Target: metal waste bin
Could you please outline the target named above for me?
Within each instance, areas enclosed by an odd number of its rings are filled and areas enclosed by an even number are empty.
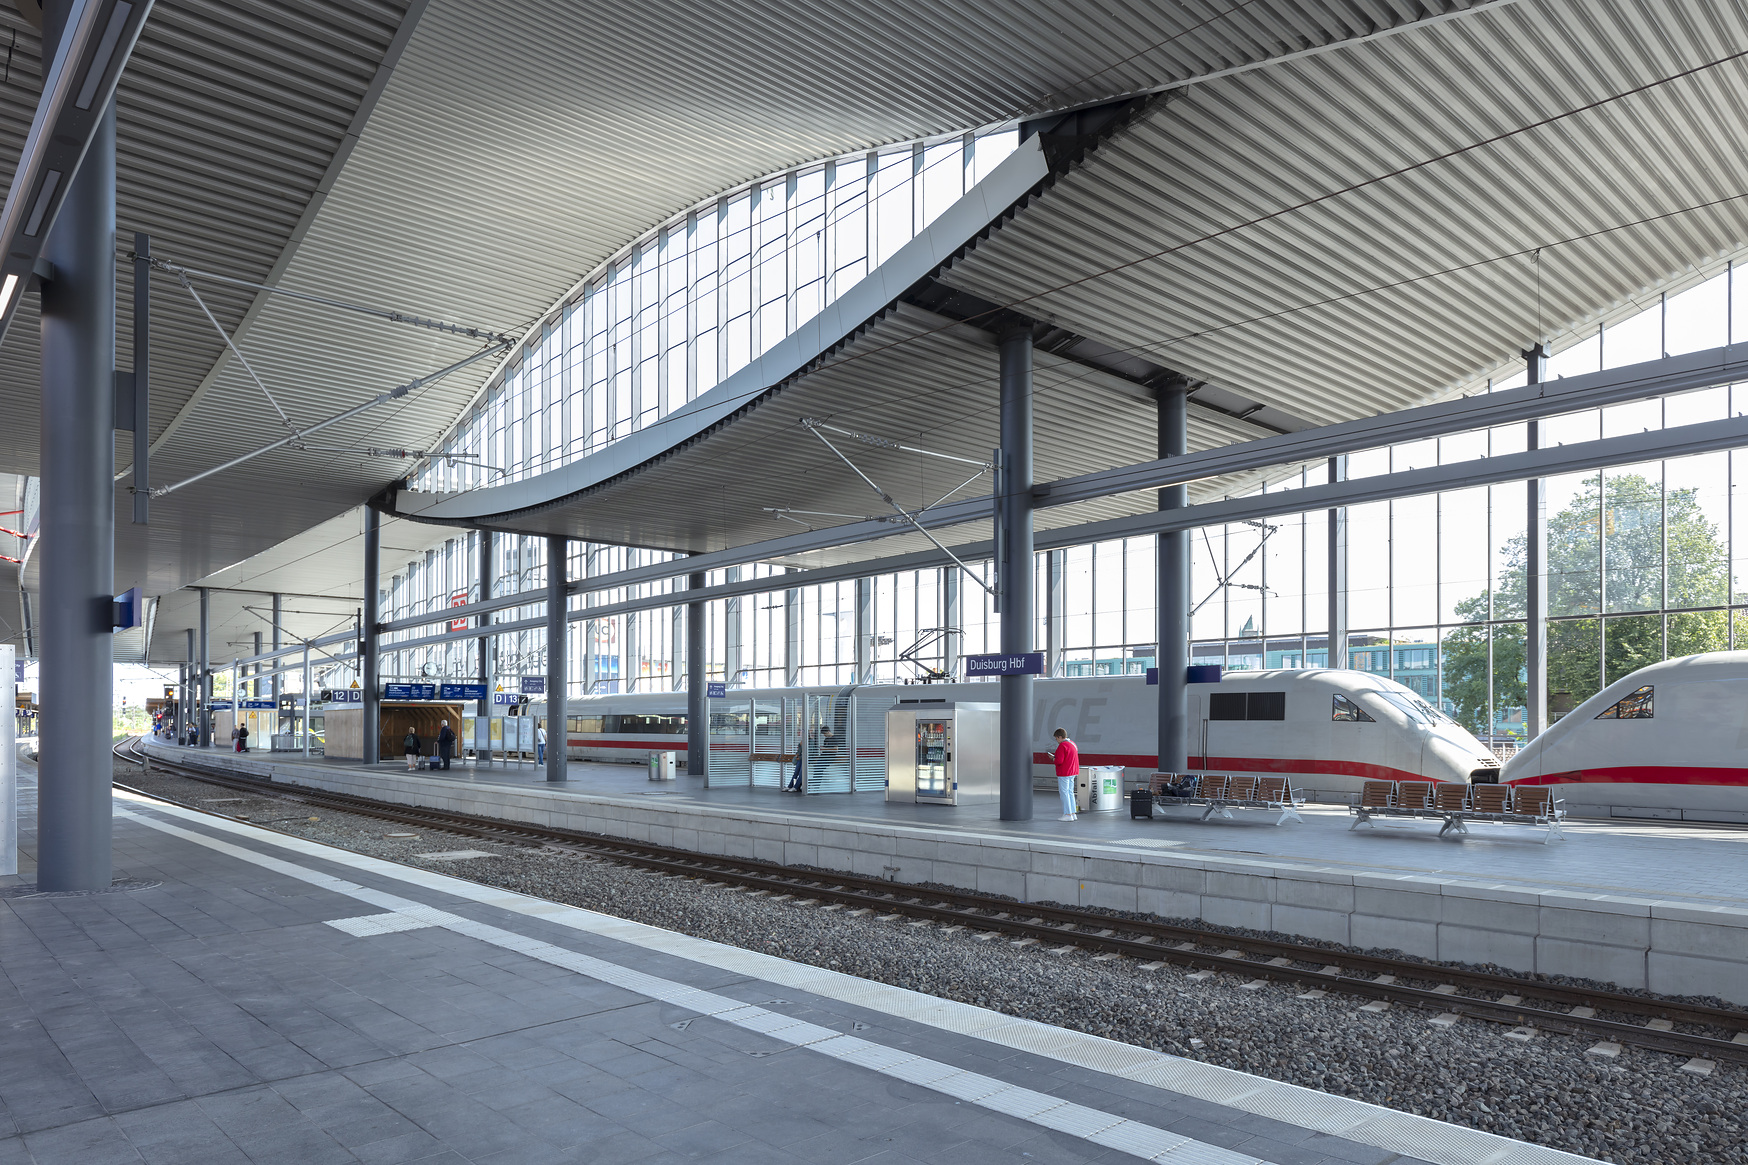
[[[671,781],[676,779],[677,769],[677,753],[673,751],[654,751],[649,754],[648,764],[649,770],[648,778],[652,781]]]
[[[1095,766],[1090,769],[1090,792],[1088,809],[1093,812],[1107,812],[1121,809],[1124,803],[1122,787],[1124,768],[1120,766]]]

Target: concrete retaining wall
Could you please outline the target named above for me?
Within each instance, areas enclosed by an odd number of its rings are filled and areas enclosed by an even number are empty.
[[[1012,838],[955,830],[839,820],[510,786],[470,784],[403,773],[287,763],[217,752],[199,755],[198,762],[251,775],[397,802],[580,830],[696,851],[844,871],[905,882],[932,882],[1035,901],[1094,906],[1287,934],[1365,948],[1398,949],[1411,955],[1592,979],[1674,995],[1709,995],[1748,1005],[1748,910],[1500,883],[1334,871],[1274,860],[1136,851],[1133,847]],[[167,760],[196,760],[173,746],[147,745]]]

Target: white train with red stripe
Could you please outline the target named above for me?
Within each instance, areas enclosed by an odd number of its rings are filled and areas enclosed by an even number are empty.
[[[1189,685],[1191,743],[1177,771],[1292,776],[1295,785],[1324,796],[1357,792],[1366,779],[1459,781],[1495,779],[1500,763],[1476,738],[1400,683],[1360,671],[1313,669],[1227,673],[1219,683]],[[1062,726],[1078,744],[1083,765],[1120,765],[1143,776],[1157,770],[1157,689],[1138,677],[1040,679],[1034,686],[1034,773],[1050,777],[1051,733]],[[570,701],[569,753],[573,759],[643,762],[650,751],[686,748],[686,694],[663,692],[591,697]],[[762,742],[773,734],[764,722],[780,720],[786,698],[811,708],[836,707],[837,733],[849,726],[848,698],[855,697],[854,725],[863,726],[853,744],[857,757],[883,755],[884,739],[873,727],[898,700],[994,700],[998,689],[992,681],[949,684],[729,690],[728,700],[711,701],[712,712],[745,713],[752,700]],[[747,752],[744,732],[712,734],[713,750]]]
[[[1609,685],[1562,717],[1506,763],[1502,778],[1510,784],[1553,785],[1568,811],[1582,815],[1748,823],[1748,651],[1730,651],[1677,658],[1649,665]]]

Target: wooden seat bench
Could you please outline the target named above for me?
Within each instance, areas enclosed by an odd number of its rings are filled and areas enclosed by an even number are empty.
[[[1216,815],[1229,820],[1234,809],[1274,811],[1280,814],[1274,824],[1304,820],[1298,811],[1304,802],[1302,792],[1291,788],[1287,777],[1230,776],[1218,774],[1186,775],[1155,773],[1149,783],[1154,805],[1199,807],[1204,810],[1199,820],[1205,821]],[[1169,785],[1180,786],[1186,782],[1191,784],[1193,793],[1189,797],[1167,795],[1162,791]]]
[[[1349,831],[1380,817],[1442,820],[1439,836],[1449,833],[1467,835],[1470,821],[1546,828],[1544,843],[1564,837],[1561,824],[1566,815],[1562,802],[1547,787],[1412,781],[1368,781],[1363,784],[1358,803],[1349,808],[1355,819]]]

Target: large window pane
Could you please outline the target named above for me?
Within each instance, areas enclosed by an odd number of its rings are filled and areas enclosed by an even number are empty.
[[[1593,619],[1551,621],[1548,625],[1548,669],[1546,689],[1550,723],[1566,711],[1599,690],[1601,673],[1601,621]]]
[[[1615,612],[1658,610],[1663,604],[1664,525],[1663,521],[1662,466],[1654,464],[1605,471],[1602,522],[1604,538],[1605,571],[1604,586],[1605,610]]]
[[[1725,605],[1730,601],[1728,550],[1723,535],[1728,518],[1728,454],[1720,453],[1665,462],[1665,531],[1667,554],[1667,601],[1670,608]]]
[[[1612,683],[1664,658],[1663,621],[1661,615],[1640,615],[1605,620],[1604,628],[1603,684]]]

